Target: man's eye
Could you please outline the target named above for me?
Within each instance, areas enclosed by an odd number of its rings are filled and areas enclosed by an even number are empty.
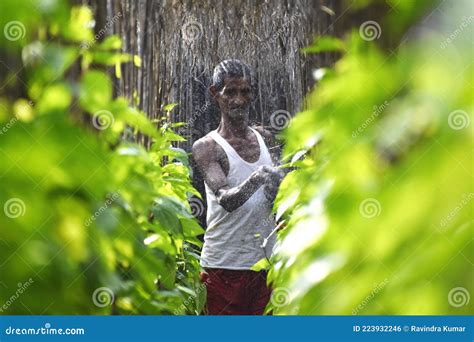
[[[226,90],[226,95],[229,96],[233,96],[237,93],[236,92],[235,90],[228,90],[227,92]]]

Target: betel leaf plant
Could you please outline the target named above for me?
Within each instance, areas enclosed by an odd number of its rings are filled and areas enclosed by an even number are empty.
[[[379,22],[366,22],[348,33],[340,41],[335,38],[320,38],[306,52],[338,51],[342,55],[332,68],[316,72],[320,81],[308,98],[305,110],[297,115],[285,132],[286,144],[285,155],[296,156],[302,150],[305,156],[294,163],[299,167],[285,178],[280,188],[275,208],[287,226],[280,231],[278,245],[271,261],[269,275],[274,291],[267,309],[275,314],[465,314],[472,312],[472,285],[474,250],[472,243],[474,194],[472,177],[474,65],[472,61],[472,14],[472,7],[467,0],[439,7],[437,1],[407,2],[387,1],[395,9]],[[385,49],[384,40],[399,41],[393,49]]]
[[[71,6],[65,1],[41,3],[34,9],[29,1],[6,0],[0,3],[1,27],[5,29],[0,41],[0,54],[8,67],[1,75],[0,112],[0,172],[1,178],[0,201],[2,208],[0,219],[0,313],[8,314],[200,314],[205,301],[205,295],[198,277],[200,268],[196,251],[202,242],[196,237],[204,232],[192,215],[188,200],[190,195],[201,196],[191,185],[186,154],[172,146],[172,142],[183,139],[172,131],[175,126],[164,119],[152,123],[143,112],[131,106],[126,98],[114,95],[112,79],[105,67],[114,65],[115,77],[120,77],[123,63],[133,63],[140,68],[140,58],[121,52],[121,38],[112,35],[99,42],[94,37],[93,31],[95,23],[90,8],[83,6]],[[125,138],[138,133],[146,135],[152,140],[150,149]]]

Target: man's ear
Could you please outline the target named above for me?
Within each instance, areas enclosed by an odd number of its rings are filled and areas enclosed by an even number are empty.
[[[209,87],[209,91],[212,97],[215,98],[218,93],[217,88],[213,85],[212,85]]]

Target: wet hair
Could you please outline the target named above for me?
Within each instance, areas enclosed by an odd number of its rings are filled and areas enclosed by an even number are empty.
[[[253,90],[256,86],[255,81],[255,76],[253,71],[251,67],[247,64],[239,60],[235,59],[228,59],[230,60],[225,60],[219,63],[214,69],[212,80],[214,85],[219,92],[224,86],[224,81],[226,77],[237,77],[248,78],[250,81],[250,85]]]

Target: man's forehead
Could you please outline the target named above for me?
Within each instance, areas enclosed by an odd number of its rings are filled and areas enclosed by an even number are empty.
[[[224,87],[228,87],[226,88],[233,87],[250,87],[250,79],[245,77],[238,77],[226,76],[224,79]]]

